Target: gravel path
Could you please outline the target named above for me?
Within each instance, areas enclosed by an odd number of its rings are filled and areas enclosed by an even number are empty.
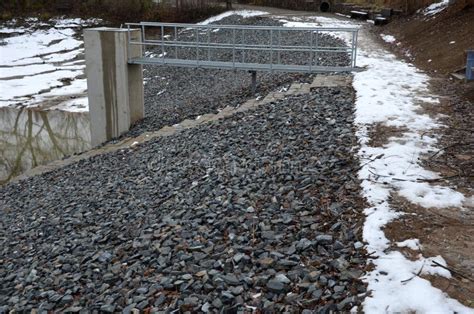
[[[165,310],[227,312],[257,308],[277,312],[311,309],[327,312],[331,310],[349,310],[360,303],[359,296],[365,292],[365,285],[358,280],[365,266],[364,252],[360,244],[362,216],[357,209],[361,207],[359,184],[356,176],[358,165],[352,150],[357,144],[353,128],[353,91],[348,88],[320,88],[307,95],[293,96],[226,119],[185,131],[119,152],[94,157],[46,174],[0,188],[1,223],[0,228],[0,303],[7,309],[97,310],[103,312],[123,311],[129,313],[132,308]]]
[[[214,113],[218,110],[228,105],[236,106],[255,96],[251,94],[250,86],[251,82],[250,74],[245,71],[239,71],[204,69],[197,69],[157,66],[145,66],[144,77],[146,81],[145,90],[145,119],[134,126],[124,137],[131,136],[136,136],[146,131],[155,131],[167,125],[172,125],[184,120],[208,113]],[[296,81],[306,82],[310,79],[309,75],[301,74],[258,72],[258,94],[263,95],[279,87],[283,88]],[[237,25],[241,24],[263,26],[281,26],[282,22],[266,17],[259,17],[245,18],[233,15],[215,23],[218,24]],[[318,64],[331,65],[345,65],[349,63],[348,55],[342,54],[335,56],[320,54],[314,57]],[[310,41],[309,33],[300,32],[295,37],[295,33],[283,33],[281,39],[283,44],[292,45],[301,45]],[[281,54],[282,61],[290,61],[295,64],[303,64],[309,59],[309,55],[304,53],[294,54]],[[263,43],[268,40],[268,33],[260,32],[247,33],[245,43]],[[338,39],[320,33],[318,38],[320,46],[344,46],[343,42]],[[223,29],[212,33],[212,41],[217,42],[225,42],[231,35],[228,30]],[[269,54],[256,52],[245,56],[247,61],[268,62]],[[213,59],[231,60],[232,54],[224,49],[214,53]],[[192,58],[196,55],[194,49],[186,50],[181,48],[178,52],[180,58],[185,59]],[[184,32],[179,37],[179,41],[193,36],[193,32]],[[201,57],[207,56],[207,50],[200,52]],[[157,48],[156,54],[161,54],[161,48]],[[243,39],[238,37],[237,41]]]

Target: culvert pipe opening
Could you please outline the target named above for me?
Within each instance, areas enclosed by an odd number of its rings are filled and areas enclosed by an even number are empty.
[[[329,12],[330,8],[330,4],[327,2],[322,2],[320,6],[320,11],[323,12]]]

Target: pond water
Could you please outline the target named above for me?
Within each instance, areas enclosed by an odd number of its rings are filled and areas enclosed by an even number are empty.
[[[31,109],[4,108],[0,108],[0,184],[7,182],[12,178],[34,167],[80,152],[91,149],[89,113],[77,112],[69,112],[56,110],[46,111]]]

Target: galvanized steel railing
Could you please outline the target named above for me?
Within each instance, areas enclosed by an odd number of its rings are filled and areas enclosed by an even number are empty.
[[[255,71],[308,72],[344,72],[357,70],[356,63],[358,28],[320,28],[298,27],[249,26],[241,25],[214,25],[159,23],[143,22],[125,24],[129,31],[137,28],[141,30],[141,39],[135,40],[129,39],[129,47],[136,45],[142,45],[143,57],[130,59],[128,63],[137,64],[153,64],[186,67],[193,67],[227,69],[235,69]],[[339,42],[328,40],[328,35],[345,39]]]

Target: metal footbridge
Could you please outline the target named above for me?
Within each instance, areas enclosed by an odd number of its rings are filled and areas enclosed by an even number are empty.
[[[253,90],[255,87],[256,71],[311,73],[334,72],[350,72],[359,70],[356,65],[358,28],[333,28],[227,25],[207,24],[209,25],[166,23],[142,22],[124,24],[129,33],[133,30],[140,30],[140,36],[128,36],[128,49],[132,49],[136,46],[141,46],[142,56],[128,59],[129,64],[156,65],[213,69],[246,70],[252,73]]]

